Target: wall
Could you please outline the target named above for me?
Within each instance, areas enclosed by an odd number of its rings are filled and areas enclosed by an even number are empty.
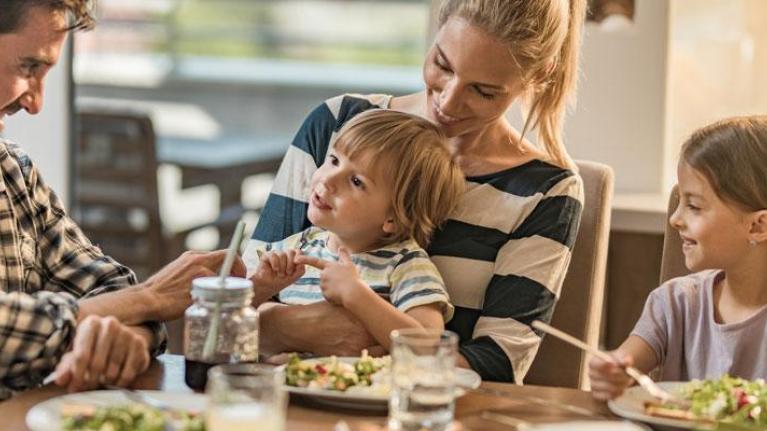
[[[566,143],[574,158],[599,161],[612,166],[616,175],[616,193],[657,193],[665,189],[663,168],[666,116],[666,100],[669,6],[667,1],[649,0],[637,0],[634,23],[620,30],[606,31],[594,23],[587,23],[584,35],[581,81],[576,109],[567,119],[565,131]]]

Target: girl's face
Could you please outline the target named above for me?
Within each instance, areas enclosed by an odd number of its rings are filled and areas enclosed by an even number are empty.
[[[448,137],[454,137],[481,130],[501,118],[524,89],[518,70],[506,44],[460,18],[450,18],[440,29],[425,61],[423,72],[426,88],[427,104],[426,109],[427,117],[442,128]]]
[[[715,193],[708,181],[701,173],[682,161],[678,167],[678,175],[680,202],[675,212],[670,216],[670,223],[679,233],[682,240],[686,267],[694,272],[706,269],[728,269],[740,263],[750,250],[749,235],[752,224],[750,214],[734,205],[722,201]]]

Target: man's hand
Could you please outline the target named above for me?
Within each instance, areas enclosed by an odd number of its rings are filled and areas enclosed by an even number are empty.
[[[257,292],[262,292],[267,298],[273,296],[281,290],[295,282],[303,276],[305,272],[305,265],[296,263],[296,258],[301,254],[300,250],[295,250],[291,249],[286,251],[270,251],[261,255],[259,264],[251,279]]]
[[[184,312],[191,304],[191,290],[192,280],[196,278],[217,275],[223,262],[227,250],[221,250],[212,252],[200,252],[188,251],[162,269],[142,284],[91,297],[78,301],[79,308],[78,321],[90,315],[105,316],[115,316],[123,323],[129,325],[138,325],[148,321],[168,321],[181,318]],[[246,271],[242,259],[236,257],[230,275],[244,277]]]
[[[226,254],[227,250],[220,250],[206,253],[189,251],[184,253],[178,258],[167,265],[145,282],[142,287],[149,300],[153,311],[145,320],[150,321],[168,321],[177,319],[183,316],[184,311],[191,305],[191,288],[193,279],[201,277],[215,276],[220,269]],[[231,270],[231,276],[244,277],[246,272],[245,267],[241,259],[237,256]]]
[[[60,386],[66,386],[69,392],[98,388],[102,383],[126,387],[140,374],[148,368],[150,361],[147,342],[134,328],[124,325],[113,317],[87,316],[77,327],[72,350],[63,356],[55,371],[56,377],[55,383]]]
[[[367,293],[371,292],[360,278],[355,266],[348,251],[341,246],[338,250],[339,258],[338,262],[329,261],[314,257],[304,256],[299,256],[295,258],[297,263],[310,265],[321,270],[320,283],[320,287],[326,300],[337,305],[346,306],[352,301],[356,293],[362,292]]]

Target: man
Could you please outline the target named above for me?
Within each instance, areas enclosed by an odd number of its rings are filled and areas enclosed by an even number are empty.
[[[60,201],[42,179],[27,155],[16,145],[0,139],[0,326],[0,400],[7,398],[14,391],[36,386],[55,368],[56,383],[74,390],[93,388],[101,384],[127,385],[149,366],[149,353],[158,354],[164,350],[165,339],[164,328],[158,322],[179,318],[191,301],[189,291],[192,278],[214,274],[223,261],[224,252],[186,253],[143,283],[137,285],[134,273],[105,255],[88,241],[77,226],[66,214]],[[90,0],[0,0],[0,132],[5,117],[22,110],[35,115],[42,109],[44,78],[57,61],[69,30],[90,29],[93,25]],[[232,272],[244,276],[244,265],[237,261]]]

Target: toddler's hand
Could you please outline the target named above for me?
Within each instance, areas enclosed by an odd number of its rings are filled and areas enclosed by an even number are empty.
[[[609,362],[595,356],[589,362],[589,375],[591,382],[591,388],[592,396],[598,400],[605,401],[613,399],[621,395],[627,387],[631,386],[632,380],[626,373],[624,367],[633,365],[633,358],[618,351],[611,352],[611,355],[615,361]]]
[[[272,294],[276,294],[281,290],[295,282],[303,276],[305,272],[305,265],[296,262],[297,258],[301,256],[300,250],[288,250],[286,251],[270,251],[261,255],[259,264],[251,279],[256,289],[263,289],[268,291]]]
[[[324,296],[329,302],[343,306],[348,303],[356,290],[365,287],[363,282],[360,279],[356,268],[352,261],[351,257],[346,249],[341,247],[338,250],[340,260],[337,262],[328,261],[313,257],[299,256],[295,259],[297,263],[306,264],[313,266],[321,270],[320,285]]]

